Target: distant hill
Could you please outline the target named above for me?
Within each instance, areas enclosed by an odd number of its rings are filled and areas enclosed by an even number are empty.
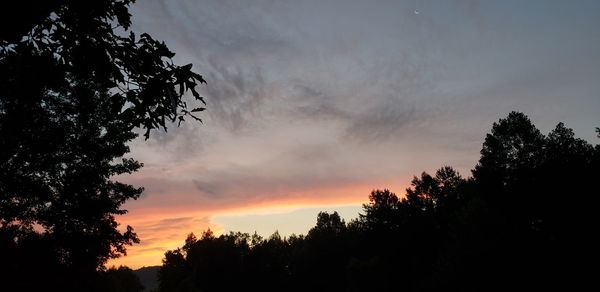
[[[160,266],[150,266],[148,267],[143,267],[134,271],[134,272],[139,278],[141,282],[145,288],[144,291],[148,291],[147,292],[155,290],[158,286],[158,272],[160,268]]]

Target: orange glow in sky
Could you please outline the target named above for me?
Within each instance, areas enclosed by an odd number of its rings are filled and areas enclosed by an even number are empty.
[[[398,184],[390,183],[375,182],[369,184],[340,186],[336,187],[325,187],[308,192],[290,192],[288,196],[268,201],[258,201],[251,204],[232,205],[227,207],[209,209],[191,205],[163,208],[157,207],[136,209],[135,206],[126,206],[130,212],[118,219],[122,226],[131,225],[140,238],[141,243],[128,248],[127,256],[112,260],[107,263],[106,267],[124,265],[135,269],[145,266],[160,265],[165,251],[174,249],[182,245],[187,235],[192,232],[198,235],[208,228],[218,234],[231,231],[238,231],[251,233],[255,231],[264,236],[268,236],[277,230],[283,236],[287,236],[293,233],[304,234],[316,223],[316,216],[319,211],[339,211],[340,215],[348,220],[358,217],[362,204],[367,202],[370,191],[378,186],[394,190],[399,194],[403,193],[404,188]]]
[[[137,172],[118,179],[123,182],[146,188],[142,197],[123,206],[129,213],[116,219],[124,226],[131,225],[142,242],[129,248],[128,256],[107,263],[135,267],[160,264],[165,251],[180,246],[191,231],[198,235],[208,227],[217,233],[230,231],[258,232],[265,237],[277,229],[281,234],[305,233],[314,225],[318,209],[339,210],[344,219],[359,213],[371,190],[388,188],[401,197],[413,176],[425,171],[432,174],[443,165],[452,166],[466,178],[479,158],[479,151],[491,125],[515,109],[527,113],[534,124],[551,126],[562,120],[587,140],[595,140],[600,106],[600,65],[598,1],[575,5],[563,0],[546,6],[541,14],[538,2],[519,0],[519,8],[506,1],[434,1],[379,1],[377,6],[368,1],[353,1],[351,5],[337,5],[327,1],[289,1],[278,6],[269,1],[253,1],[253,5],[238,5],[233,10],[229,1],[171,1],[147,0],[132,5],[133,29],[146,32],[170,46],[177,64],[189,64],[208,81],[197,89],[207,102],[202,124],[191,121],[169,127],[169,131],[153,131],[149,139],[141,137],[130,142],[131,156],[145,165]]]

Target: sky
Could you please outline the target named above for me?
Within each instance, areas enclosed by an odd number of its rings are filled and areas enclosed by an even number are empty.
[[[240,231],[268,236],[276,230],[282,235],[305,234],[315,222],[318,211],[339,212],[347,221],[357,217],[371,190],[387,188],[402,196],[412,177],[450,164],[467,177],[477,161],[483,140],[493,123],[515,109],[524,112],[543,133],[549,132],[559,121],[574,129],[577,136],[597,144],[594,128],[600,126],[600,1],[450,1],[252,1],[144,0],[132,5],[133,30],[164,41],[176,53],[175,62],[192,65],[208,81],[200,89],[207,102],[202,124],[189,122],[165,132],[153,132],[150,140],[133,140],[130,155],[146,165],[141,171],[118,180],[146,188],[139,200],[126,203],[129,214],[117,218],[122,225],[133,225],[142,242],[128,249],[128,256],[108,263],[133,267],[159,265],[165,251],[180,246],[189,232],[200,234],[209,227],[216,232]]]

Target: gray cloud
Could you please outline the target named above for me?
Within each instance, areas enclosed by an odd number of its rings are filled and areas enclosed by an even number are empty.
[[[566,4],[511,1],[477,2],[467,0],[369,3],[358,1],[319,1],[309,2],[255,1],[250,5],[245,1],[165,1],[149,0],[135,5],[134,21],[140,20],[138,27],[167,42],[177,54],[176,60],[182,63],[193,62],[209,83],[201,88],[208,102],[204,126],[190,125],[157,136],[148,146],[161,156],[170,155],[173,169],[185,163],[186,174],[176,180],[172,177],[147,180],[149,193],[169,190],[181,194],[170,199],[153,198],[164,204],[180,204],[187,197],[208,204],[226,204],[252,196],[266,199],[284,195],[291,190],[305,190],[327,184],[341,184],[398,174],[413,173],[450,160],[465,167],[475,162],[482,138],[493,121],[512,109],[529,109],[543,120],[562,120],[563,115],[571,117],[576,128],[593,119],[598,114],[597,83],[600,42],[597,37],[597,3],[589,7]]]
[[[324,92],[324,89],[318,89],[305,84],[296,84],[291,86],[291,105],[288,110],[288,114],[291,119],[305,119],[328,120],[347,120],[351,118],[351,114],[338,105],[335,100],[336,97]]]
[[[297,151],[289,155],[284,154],[277,156],[280,158],[285,155],[285,161],[274,159],[257,166],[231,166],[225,169],[210,172],[194,180],[194,184],[199,191],[210,199],[219,201],[223,203],[230,201],[236,202],[243,201],[247,202],[285,196],[295,190],[309,190],[326,185],[334,185],[343,182],[349,182],[354,178],[345,173],[335,172],[331,165],[332,155],[331,150],[314,148],[308,151]],[[290,165],[294,165],[293,169],[287,169]]]
[[[270,95],[266,88],[265,81],[261,73],[259,68],[255,67],[250,72],[237,67],[228,67],[221,65],[214,61],[210,61],[211,69],[206,78],[210,83],[202,89],[203,93],[210,98],[208,102],[208,114],[211,118],[209,124],[224,128],[230,131],[237,132],[247,126],[258,116],[265,99]]]
[[[405,105],[401,102],[389,104],[379,104],[367,110],[360,113],[357,117],[352,120],[346,128],[343,137],[348,139],[355,140],[366,143],[370,142],[375,143],[400,137],[408,130],[410,125],[414,124],[420,121],[424,117],[416,109]]]
[[[293,5],[267,1],[256,2],[250,7],[239,9],[244,3],[235,1],[213,2],[182,1],[178,2],[151,1],[140,9],[154,13],[159,10],[167,16],[152,25],[171,25],[172,33],[166,36],[172,40],[173,47],[182,59],[191,57],[205,74],[208,84],[200,89],[208,100],[207,125],[235,133],[258,127],[266,120],[290,120],[304,118],[338,122],[342,124],[338,136],[363,142],[395,135],[409,117],[424,116],[416,112],[426,107],[409,105],[404,102],[396,103],[379,96],[399,96],[403,99],[412,99],[425,87],[433,65],[431,56],[422,59],[423,52],[415,51],[409,46],[400,47],[397,53],[387,51],[372,58],[381,46],[376,43],[365,43],[373,38],[358,24],[349,23],[348,30],[336,35],[331,35],[346,20],[357,18],[365,8],[363,2],[350,3],[339,16],[341,20],[329,25],[326,10],[305,16],[316,24],[323,24],[322,30],[313,31],[310,26],[299,26],[297,22],[308,20],[298,18],[299,14],[290,14],[295,8],[306,13],[317,8],[310,5]],[[172,136],[192,137],[184,131],[175,131],[169,139],[187,145],[200,143]],[[337,83],[348,88],[340,88],[327,81],[328,78],[342,78]],[[285,74],[297,81],[291,83],[279,79]],[[289,75],[292,68],[298,68],[296,76]],[[382,20],[394,14],[383,13]],[[331,5],[314,4],[324,9]],[[373,113],[381,108],[386,110],[382,113]],[[374,31],[374,37],[383,33]],[[412,17],[409,11],[404,17]],[[273,107],[280,112],[270,111]]]
[[[321,189],[361,183],[373,180],[377,171],[393,169],[396,165],[382,164],[379,159],[374,160],[363,153],[356,153],[354,149],[335,144],[317,144],[301,143],[285,151],[272,155],[271,158],[254,165],[229,165],[225,168],[215,169],[198,176],[193,182],[200,195],[217,205],[226,205],[232,203],[241,203],[246,204],[288,197],[294,194],[303,194],[307,195]],[[329,195],[335,196],[340,194],[319,193],[319,198],[325,198]]]
[[[593,126],[598,126],[600,83],[596,81],[600,75],[600,2],[504,1],[375,1],[179,0],[146,0],[137,2],[132,9],[134,30],[147,32],[166,43],[176,53],[175,62],[181,64],[193,63],[194,67],[209,83],[199,88],[208,103],[203,125],[189,122],[166,133],[155,132],[149,141],[134,141],[131,155],[147,165],[139,173],[122,180],[147,188],[141,198],[125,207],[147,222],[134,225],[147,252],[156,252],[184,238],[187,233],[211,226],[210,217],[230,208],[243,208],[284,201],[305,202],[326,198],[341,204],[345,203],[342,192],[365,188],[365,201],[369,189],[408,185],[411,177],[423,170],[433,172],[442,165],[453,165],[466,175],[477,161],[482,142],[492,123],[512,110],[524,110],[543,132],[562,120],[589,141],[597,141]]]

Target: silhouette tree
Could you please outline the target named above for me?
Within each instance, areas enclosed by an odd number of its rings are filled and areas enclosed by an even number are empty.
[[[447,165],[436,171],[435,177],[423,172],[420,179],[416,177],[411,181],[412,187],[406,190],[406,203],[424,211],[438,209],[444,209],[446,204],[450,204],[460,198],[461,189],[465,182],[457,171]]]
[[[277,231],[265,239],[260,237],[255,233],[250,240],[251,244],[248,255],[245,259],[243,266],[243,273],[242,277],[249,287],[263,291],[288,291],[293,289],[290,285],[290,259],[293,249],[286,239],[281,237]]]
[[[162,262],[163,264],[158,273],[159,291],[194,291],[194,289],[191,276],[187,268],[189,266],[180,248],[172,251],[167,251]]]
[[[493,201],[492,205],[504,208],[509,207],[501,203],[510,203],[505,194],[516,191],[526,194],[528,190],[520,189],[524,185],[532,183],[528,180],[533,178],[531,174],[541,162],[544,143],[544,137],[540,132],[531,122],[527,116],[519,112],[511,112],[506,118],[494,123],[490,134],[486,136],[481,153],[481,157],[473,172],[473,176],[480,186],[483,194],[488,200]],[[509,204],[515,208],[521,204]]]
[[[339,290],[346,286],[345,279],[345,269],[347,260],[348,246],[348,241],[346,241],[346,226],[344,221],[337,212],[332,213],[320,212],[317,216],[317,222],[315,226],[309,230],[308,234],[294,252],[292,257],[289,261],[291,275],[290,279],[292,283],[289,287],[292,291],[324,291]]]
[[[308,237],[311,238],[323,235],[326,236],[330,234],[335,235],[341,234],[345,231],[346,227],[344,220],[343,220],[336,211],[331,214],[325,212],[319,212],[317,219],[316,226],[311,229],[308,233]]]
[[[0,20],[0,27],[4,27],[0,32],[0,42],[14,42],[19,40],[31,30],[33,26],[39,23],[53,11],[59,7],[64,0],[48,0],[44,1],[34,0],[22,0],[20,1],[14,1],[11,5],[10,13],[6,13]]]
[[[102,289],[98,291],[114,292],[140,292],[144,290],[144,286],[141,284],[140,280],[136,274],[129,268],[122,266],[117,268],[113,267],[101,273],[101,284],[100,286]]]
[[[397,228],[399,223],[397,217],[400,201],[396,195],[388,190],[373,190],[369,196],[370,204],[363,204],[363,207],[365,214],[360,216],[364,222],[366,228],[372,229],[389,228]]]
[[[594,147],[582,140],[574,138],[574,133],[561,123],[546,136],[542,135],[524,114],[512,111],[507,117],[494,124],[484,143],[479,162],[473,171],[472,190],[468,200],[461,204],[462,209],[450,226],[451,236],[438,268],[446,274],[438,280],[447,284],[446,289],[480,290],[482,286],[489,290],[505,290],[517,286],[527,289],[563,288],[571,289],[586,282],[582,276],[587,274],[580,262],[592,249],[589,231],[599,222],[591,216],[595,212],[589,204],[580,203],[594,201],[590,194],[594,192],[590,185],[578,182],[593,181],[595,175],[593,158]],[[492,288],[488,283],[497,283]]]
[[[32,233],[38,233],[54,251],[54,262],[68,270],[69,276],[78,281],[81,290],[90,285],[95,272],[108,259],[125,253],[125,246],[139,241],[130,226],[120,232],[114,216],[126,213],[121,207],[124,202],[138,197],[143,189],[116,181],[110,178],[138,170],[143,164],[123,157],[129,150],[127,143],[136,137],[136,128],[143,128],[147,139],[152,129],[167,129],[169,122],[182,122],[187,117],[200,120],[196,115],[203,107],[190,108],[183,94],[189,91],[200,104],[205,103],[195,88],[204,78],[190,70],[192,65],[179,66],[170,61],[174,55],[163,42],[156,41],[148,34],[137,35],[129,31],[131,23],[128,8],[132,0],[111,0],[89,1],[64,0],[49,2],[39,7],[36,15],[16,24],[15,30],[2,35],[0,42],[0,152],[0,229],[7,240],[19,244]]]
[[[596,215],[596,205],[592,203],[596,200],[597,189],[591,182],[597,181],[600,167],[598,160],[599,146],[594,147],[586,141],[574,137],[574,132],[560,123],[548,135],[546,141],[543,162],[537,173],[539,185],[535,193],[535,203],[531,209],[529,220],[529,230],[536,246],[536,255],[540,264],[537,270],[544,271],[537,277],[542,278],[551,277],[548,286],[570,288],[584,288],[594,276],[586,267],[589,255],[599,243],[591,231],[597,228],[600,221]]]
[[[594,284],[594,270],[588,268],[598,244],[595,234],[598,224],[595,201],[600,157],[600,145],[593,146],[584,140],[576,138],[572,130],[560,123],[547,135],[542,135],[523,113],[514,112],[494,124],[483,145],[481,159],[473,171],[473,177],[464,179],[453,167],[444,166],[431,175],[425,172],[413,179],[404,197],[400,198],[388,190],[373,190],[359,217],[346,224],[337,213],[319,212],[314,228],[309,229],[307,236],[292,236],[287,240],[276,233],[268,239],[255,235],[232,233],[217,237],[209,231],[199,240],[190,235],[182,249],[166,252],[160,285],[179,285],[178,289],[164,289],[160,291],[189,291],[181,283],[194,283],[193,287],[207,291],[237,291],[241,289],[273,291],[504,291],[513,289],[540,290],[558,289],[581,290]],[[218,282],[226,285],[211,284],[210,279]],[[242,287],[231,279],[245,283]]]

